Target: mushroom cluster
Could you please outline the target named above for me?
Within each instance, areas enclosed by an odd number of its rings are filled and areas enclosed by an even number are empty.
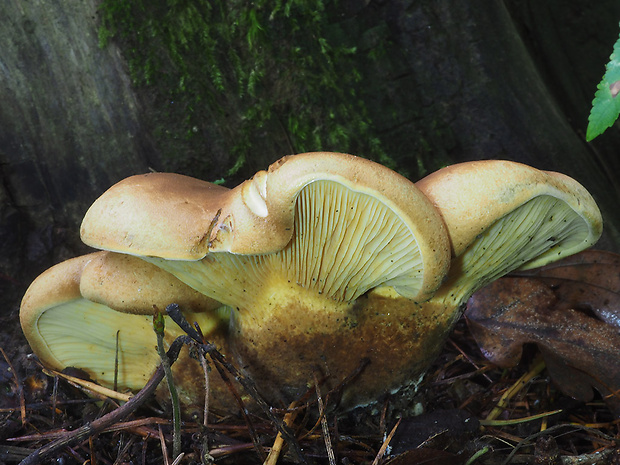
[[[101,251],[56,265],[34,281],[23,299],[20,316],[25,335],[43,363],[52,368],[79,367],[104,386],[133,390],[141,388],[158,364],[151,319],[154,309],[177,303],[189,321],[198,323],[206,337],[253,379],[262,395],[273,405],[287,405],[320,379],[327,389],[338,388],[343,409],[374,401],[382,395],[416,383],[438,353],[469,296],[479,288],[513,270],[540,266],[590,247],[601,235],[602,219],[591,195],[572,178],[507,161],[469,162],[442,169],[415,184],[384,166],[358,157],[334,153],[311,153],[285,157],[233,189],[175,174],[155,173],[130,177],[110,188],[89,209],[80,228],[83,242]],[[185,404],[199,403],[204,391],[204,378],[187,354],[173,368]],[[235,408],[225,385],[216,380],[209,388],[216,407],[226,410]],[[171,323],[166,325],[168,343],[182,332]]]

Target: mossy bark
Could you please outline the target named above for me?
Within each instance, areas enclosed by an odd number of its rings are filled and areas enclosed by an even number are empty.
[[[607,236],[604,246],[617,249],[620,242],[620,189],[618,184],[620,132],[616,126],[589,145],[583,140],[590,103],[617,35],[620,4],[608,0],[592,4],[583,0],[539,2],[488,2],[482,7],[454,0],[345,1],[329,10],[331,23],[325,37],[333,42],[357,47],[355,58],[361,78],[357,95],[363,102],[373,123],[369,129],[380,140],[383,151],[413,180],[448,163],[481,158],[505,158],[567,173],[582,182],[595,196],[605,215]],[[235,162],[225,148],[231,144],[230,121],[241,117],[206,108],[209,117],[190,144],[182,135],[188,132],[181,121],[166,118],[165,97],[158,89],[132,86],[120,42],[113,41],[103,49],[98,46],[98,0],[36,1],[6,0],[0,6],[0,174],[0,292],[19,295],[34,275],[54,262],[82,251],[78,236],[79,223],[87,207],[107,186],[128,175],[166,167],[186,174],[209,173],[210,181],[219,177]],[[285,129],[271,121],[251,134],[251,160],[231,182],[244,178],[290,151]],[[161,147],[175,145],[177,158],[162,163]],[[287,82],[287,91],[294,103],[294,83]],[[198,164],[212,156],[208,170]]]
[[[0,172],[0,292],[3,296],[19,294],[35,274],[63,258],[67,258],[80,250],[78,231],[80,219],[92,201],[111,184],[130,174],[145,172],[157,161],[147,133],[142,130],[140,109],[127,75],[120,51],[114,45],[102,50],[97,45],[97,1],[36,1],[6,0],[0,4]]]

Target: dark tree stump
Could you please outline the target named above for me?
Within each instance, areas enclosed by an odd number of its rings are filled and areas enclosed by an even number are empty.
[[[620,171],[620,132],[616,126],[590,145],[583,140],[590,103],[617,35],[620,4],[610,1],[593,3],[582,0],[540,2],[511,0],[485,3],[484,7],[454,0],[384,1],[345,0],[334,15],[333,33],[357,44],[359,67],[363,72],[362,95],[386,152],[413,180],[445,164],[481,158],[505,158],[569,174],[584,184],[595,196],[606,219],[606,236],[602,247],[617,249],[620,242],[620,190],[617,176]],[[84,251],[78,236],[80,219],[92,201],[111,184],[129,175],[163,167],[151,121],[147,116],[160,111],[150,89],[132,87],[121,51],[114,42],[103,49],[98,46],[97,0],[33,3],[9,0],[0,4],[0,170],[0,292],[12,307],[32,278],[52,264]],[[283,140],[270,140],[258,128],[252,163],[238,174],[242,179],[285,154],[275,148],[287,146]],[[210,147],[207,151],[222,157],[223,147]],[[381,49],[385,52],[370,59],[370,53]],[[181,165],[189,175],[193,168]]]

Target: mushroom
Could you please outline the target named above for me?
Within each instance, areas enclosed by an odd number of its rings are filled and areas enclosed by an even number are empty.
[[[453,256],[452,265],[444,283],[430,301],[425,304],[434,307],[443,303],[446,307],[445,315],[459,316],[461,311],[452,311],[460,308],[476,290],[512,271],[538,267],[576,253],[593,245],[602,234],[602,218],[594,199],[576,180],[559,173],[542,171],[520,163],[498,160],[484,160],[452,165],[433,173],[416,183],[441,214],[447,226]]]
[[[138,256],[162,268],[201,293],[233,308],[230,344],[235,355],[269,400],[286,403],[304,393],[315,378],[327,377],[327,387],[332,387],[358,371],[367,359],[370,363],[346,389],[342,401],[348,407],[374,400],[379,395],[415,381],[435,357],[450,328],[436,324],[439,315],[419,303],[429,298],[441,283],[449,266],[450,250],[444,223],[428,199],[407,179],[379,164],[346,154],[314,153],[285,157],[232,190],[180,175],[157,173],[131,177],[112,187],[91,206],[82,223],[82,241],[94,247]]]
[[[220,346],[225,344],[225,335],[228,317],[226,309],[218,309],[221,304],[192,289],[158,267],[135,257],[107,252],[97,252],[62,262],[41,274],[29,287],[22,301],[20,312],[20,318],[23,331],[34,352],[46,367],[60,372],[69,367],[82,369],[89,377],[105,387],[136,391],[142,388],[160,362],[155,348],[157,344],[152,321],[155,306],[162,310],[171,302],[178,303],[188,317],[198,322],[206,335]],[[179,362],[173,365],[173,372],[181,387],[188,385],[182,380],[189,376],[195,388],[186,392],[181,389],[180,396],[185,404],[197,403],[196,393],[202,386],[201,381],[204,377],[194,363],[190,363],[186,350],[181,353]],[[169,343],[182,331],[166,316],[165,340]],[[220,402],[215,408],[221,407],[221,400],[228,401],[225,386],[217,379],[211,388]]]

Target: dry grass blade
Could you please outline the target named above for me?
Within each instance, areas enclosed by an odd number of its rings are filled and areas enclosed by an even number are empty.
[[[512,387],[505,392],[497,403],[496,407],[486,416],[486,421],[492,421],[499,417],[503,411],[507,408],[508,402],[532,380],[544,370],[545,364],[543,360],[538,360],[531,369],[515,382]]]
[[[131,394],[125,394],[112,389],[106,388],[91,381],[86,380],[53,370],[46,369],[43,371],[53,376],[64,379],[74,386],[86,392],[89,396],[96,397],[100,399],[112,399],[127,402],[134,396]]]
[[[23,426],[26,421],[26,415],[25,400],[22,386],[20,382],[14,367],[11,362],[5,351],[0,346],[0,351],[11,370],[12,374],[13,381],[19,394],[20,410],[20,417]]]
[[[285,443],[283,435],[279,432],[278,433],[268,456],[263,465],[275,465],[277,462],[280,454]],[[295,401],[289,405],[289,411],[284,417],[283,422],[287,427],[291,428],[299,412],[297,408],[299,404],[299,401]]]
[[[325,408],[321,394],[320,389],[320,385],[316,373],[314,373],[314,379],[320,418],[323,436],[325,444],[326,450],[330,465],[336,465],[336,460],[335,453],[332,445],[330,431],[327,423],[327,419],[325,413]]]
[[[380,461],[384,456],[389,445],[399,425],[400,425],[401,419],[399,418],[395,425],[385,439],[375,458],[372,463],[372,465],[378,465]]]

